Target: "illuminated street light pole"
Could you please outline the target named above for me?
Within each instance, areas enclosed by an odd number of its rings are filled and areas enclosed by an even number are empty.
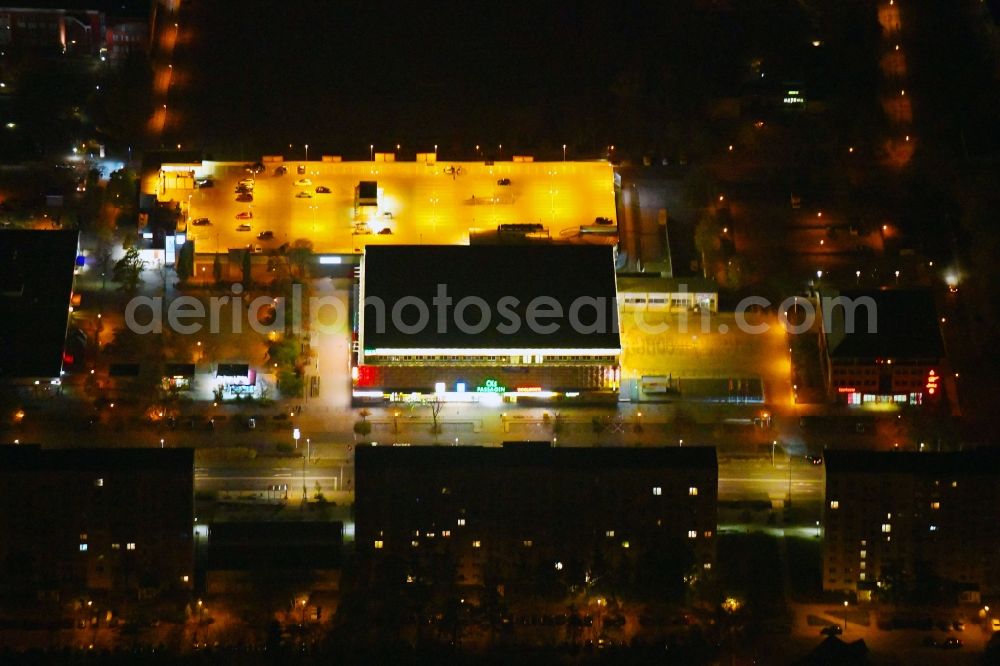
[[[370,143],[370,161],[374,162],[374,145]]]
[[[567,158],[566,153],[567,155],[567,144],[563,144],[562,146],[563,152],[563,161],[565,162]]]
[[[304,146],[305,150],[305,161],[308,162],[308,156],[309,148],[309,144],[305,144]]]

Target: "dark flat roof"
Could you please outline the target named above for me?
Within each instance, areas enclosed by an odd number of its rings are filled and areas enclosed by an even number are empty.
[[[385,305],[385,331],[376,331],[372,306],[366,308],[363,336],[364,349],[385,348],[474,349],[479,348],[519,349],[621,349],[615,301],[616,289],[612,247],[577,245],[480,245],[472,246],[399,245],[395,246],[369,246],[365,253],[363,274],[365,299],[380,298]],[[492,311],[490,326],[480,334],[462,333],[454,323],[455,306],[463,297],[483,298]],[[391,315],[393,305],[405,297],[415,297],[427,305],[431,319],[420,333],[407,334],[397,329]],[[604,316],[600,321],[600,332],[577,332],[567,316],[571,305],[580,296],[604,299]],[[539,297],[552,297],[562,308],[562,318],[537,319],[541,324],[554,323],[559,327],[551,333],[530,330],[525,317],[529,302]],[[446,285],[448,296],[452,298],[447,325],[440,333],[434,300],[439,284]],[[518,303],[509,309],[517,314],[522,324],[514,332],[504,333],[496,329],[509,320],[498,305],[503,297],[515,297]],[[579,321],[585,325],[594,324],[597,318],[594,307],[586,306],[579,310]],[[479,322],[480,309],[472,306],[465,311],[465,320],[473,325]],[[404,324],[410,324],[417,320],[417,307],[407,307],[403,312]]]
[[[936,476],[983,474],[992,475],[1000,475],[1000,448],[985,448],[958,452],[882,452],[851,450],[826,450],[825,455],[825,463],[828,474],[835,473],[910,474]]]
[[[242,570],[265,569],[271,570],[320,569],[336,568],[340,566],[343,542],[343,523],[339,521],[325,522],[270,522],[254,521],[247,522],[213,523],[210,528],[208,552],[208,568],[215,570]]]
[[[696,468],[715,471],[717,467],[716,448],[704,446],[636,448],[551,447],[541,443],[510,443],[500,447],[463,446],[459,447],[424,446],[399,447],[385,446],[359,446],[356,450],[356,467],[361,468],[369,466],[376,468],[402,467],[408,469],[430,468],[434,469],[488,466],[492,468],[505,467],[551,467],[555,470],[572,469],[586,469],[607,470],[625,468]]]
[[[940,332],[938,317],[931,292],[925,290],[850,290],[838,294],[850,299],[871,298],[876,305],[877,327],[875,331],[868,331],[867,309],[863,306],[856,309],[854,333],[844,332],[843,307],[836,307],[832,328],[828,333],[831,346],[830,357],[837,359],[855,358],[862,359],[889,358],[898,359],[939,359],[944,357],[944,347]],[[839,295],[823,293],[824,297]]]
[[[193,474],[194,450],[190,448],[159,449],[155,448],[99,448],[43,449],[36,445],[0,445],[0,469],[7,470],[61,471],[160,470],[186,471]]]
[[[0,320],[0,378],[58,377],[61,371],[78,244],[78,231],[63,231],[0,230],[0,312],[4,313]]]

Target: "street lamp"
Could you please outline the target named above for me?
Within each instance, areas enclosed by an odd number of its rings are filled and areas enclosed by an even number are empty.
[[[564,144],[562,145],[563,153],[563,159],[564,163],[566,161],[567,145],[568,144]]]
[[[309,144],[305,144],[304,146],[305,150],[305,161],[308,162],[308,158]]]
[[[370,143],[370,161],[374,161],[374,145]]]
[[[293,434],[292,432],[293,439],[295,443],[295,448],[297,451],[298,445],[298,441],[300,438],[301,432],[300,434],[300,429],[296,427],[297,428],[293,428]]]

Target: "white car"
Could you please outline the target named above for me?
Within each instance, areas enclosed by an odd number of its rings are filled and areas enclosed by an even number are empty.
[[[312,194],[307,191],[301,191],[296,194],[296,198],[312,198]]]
[[[308,178],[299,178],[295,183],[296,186],[302,186],[302,187],[311,185],[311,180]]]

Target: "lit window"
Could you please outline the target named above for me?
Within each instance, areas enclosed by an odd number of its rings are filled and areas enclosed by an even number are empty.
[[[530,540],[523,540],[522,543],[524,547],[532,547],[534,541]]]
[[[860,554],[861,559],[865,559],[867,556],[867,552],[866,550],[862,550],[861,549]]]
[[[412,540],[411,543],[411,547],[413,547],[415,548],[419,546],[419,541],[415,540]]]
[[[441,535],[443,538],[447,538],[451,536],[451,531],[449,530],[442,530]]]
[[[859,579],[862,581],[865,581],[866,579],[866,574],[865,572],[861,572],[859,575]]]
[[[704,532],[704,537],[707,538],[711,538],[712,534],[712,531],[710,530]]]
[[[703,566],[704,569],[709,570],[712,568],[712,564],[710,562],[706,562]]]
[[[481,541],[479,540],[474,540],[472,544],[473,548],[481,548]]]
[[[837,500],[832,500],[829,505],[830,509],[834,510],[839,509],[839,501]]]
[[[689,496],[697,496],[698,494],[698,488],[693,486],[688,489]]]
[[[695,530],[689,530],[687,534],[688,534],[688,538],[692,539],[697,538],[697,531]]]
[[[79,546],[79,551],[82,552],[86,552],[88,549],[88,544],[84,543],[80,543]]]
[[[662,495],[662,488],[658,486],[654,487],[653,488],[653,495],[658,496]]]
[[[866,568],[866,563],[865,561],[861,561],[859,566],[861,570],[865,570]]]
[[[621,544],[624,549],[626,549],[630,548],[630,542],[626,540],[627,541],[623,541],[622,544]]]
[[[113,551],[114,550],[120,550],[120,544],[118,543],[112,543],[111,547]]]
[[[442,487],[441,489],[441,493],[442,495],[446,495],[450,494],[450,489],[446,487]]]
[[[938,501],[935,501],[931,502],[931,509],[934,510],[938,510],[940,507],[940,502]]]
[[[937,531],[937,526],[935,525],[930,525],[929,527],[929,531],[933,532]]]
[[[133,542],[128,542],[126,545],[126,549],[132,551],[136,550],[136,544]]]
[[[85,541],[89,538],[88,537],[87,533],[81,533],[79,536],[80,541]]]
[[[958,484],[958,482],[956,481],[952,481],[951,483],[951,487],[953,488],[957,488]]]
[[[609,538],[613,538],[615,535],[615,531],[613,530],[607,530],[606,533],[606,537]]]
[[[104,482],[103,478],[98,478],[94,480],[94,486],[97,487],[103,487],[104,483]]]
[[[189,582],[189,576],[187,575],[183,575],[181,578],[182,582],[186,583]]]
[[[374,548],[377,549],[381,549],[385,546],[383,540],[375,540],[374,543]]]
[[[457,525],[460,526],[465,526],[466,522],[465,518],[460,518],[458,519],[457,520]]]
[[[417,537],[419,537],[421,533],[420,532],[419,530],[415,530],[414,532],[414,536]]]
[[[891,531],[891,524],[887,523],[883,523],[881,526],[881,531],[884,533],[890,533]]]

